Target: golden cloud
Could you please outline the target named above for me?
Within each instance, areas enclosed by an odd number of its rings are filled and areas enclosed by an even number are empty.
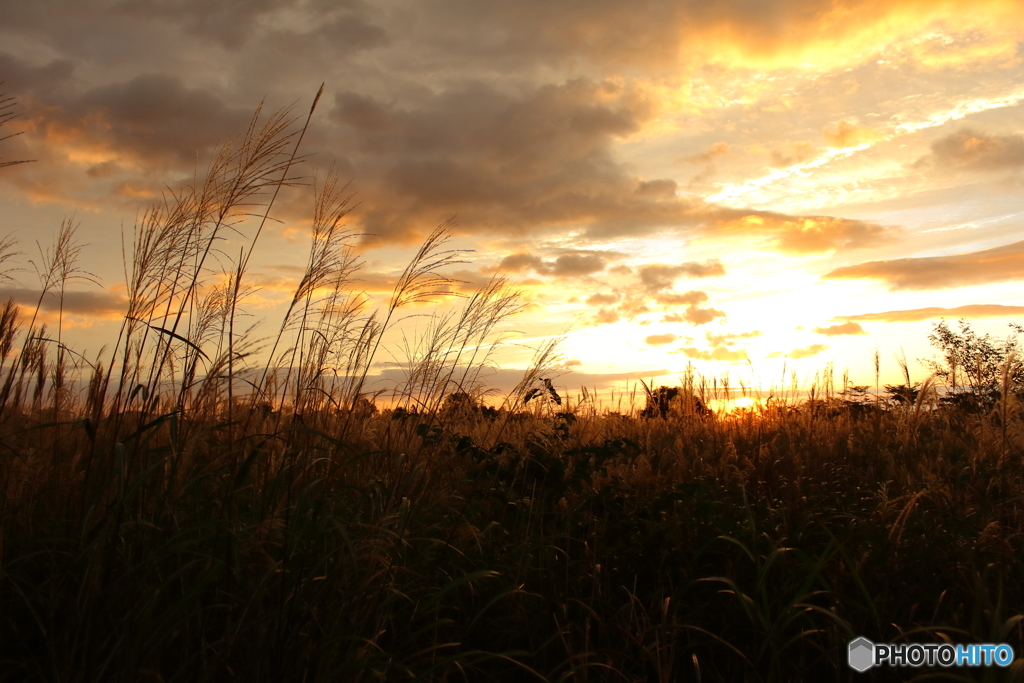
[[[672,293],[660,292],[655,297],[656,302],[666,307],[683,305],[690,306],[695,306],[705,302],[709,299],[707,293],[703,291],[694,290],[683,293]]]
[[[919,168],[932,167],[941,169],[1002,170],[1024,166],[1024,136],[1018,134],[1001,136],[987,135],[969,128],[964,128],[932,142],[930,155],[921,158],[914,165]]]
[[[1024,240],[981,251],[947,256],[910,258],[867,262],[851,266],[841,267],[822,276],[827,279],[873,279],[887,283],[890,290],[919,290],[951,288],[1005,281],[1024,279]]]
[[[783,357],[787,357],[791,359],[800,359],[813,356],[829,349],[828,345],[818,344],[814,344],[809,346],[795,349],[787,353],[779,352],[774,352],[768,355],[767,358]]]
[[[726,313],[720,310],[712,308],[700,308],[696,306],[691,306],[684,311],[683,318],[685,321],[697,326],[703,325],[709,323],[718,318],[726,316]]]
[[[648,292],[659,292],[672,286],[677,278],[682,276],[700,278],[726,275],[724,267],[718,260],[710,260],[703,263],[695,262],[688,262],[674,266],[659,264],[652,264],[639,268],[640,281]]]
[[[650,335],[645,338],[645,343],[654,346],[658,346],[671,343],[678,339],[677,335],[667,333],[669,334],[660,334]]]
[[[727,361],[742,361],[748,358],[746,351],[731,349],[724,346],[717,346],[710,350],[703,350],[692,347],[685,347],[670,353],[681,353],[692,359],[704,360]]]
[[[830,146],[838,148],[853,147],[877,140],[881,134],[869,127],[859,126],[843,120],[836,124],[825,128],[822,133]]]
[[[715,346],[724,345],[728,346],[734,344],[737,339],[745,339],[757,337],[763,334],[761,331],[757,330],[747,332],[741,333],[728,333],[716,334],[709,332],[705,333],[705,337],[711,345]]]
[[[878,247],[896,241],[902,232],[898,228],[859,220],[827,216],[793,216],[769,212],[727,212],[722,209],[714,222],[717,229],[723,232],[763,237],[772,246],[783,253],[796,254],[820,253],[835,250],[847,250]]]
[[[532,271],[538,274],[559,277],[580,277],[593,274],[604,270],[609,260],[623,256],[616,252],[571,251],[549,261],[528,252],[521,252],[504,257],[498,264],[482,268],[484,272],[502,272],[517,273],[527,271]]]
[[[704,152],[699,154],[681,158],[678,162],[685,163],[710,163],[716,158],[728,154],[731,148],[729,144],[724,142],[718,142],[713,144]]]
[[[985,0],[975,3],[964,0],[908,0],[880,5],[869,0],[858,0],[821,7],[814,1],[795,0],[771,4],[771,18],[738,2],[714,3],[713,8],[689,17],[680,45],[690,54],[696,51],[708,60],[736,67],[759,68],[800,68],[812,64],[819,68],[832,68],[859,63],[874,58],[884,50],[891,50],[893,58],[925,68],[961,67],[995,60],[1010,61],[1014,58],[1024,10],[1012,0]]]
[[[61,310],[65,313],[107,319],[121,319],[127,311],[127,298],[122,294],[105,291],[85,291],[75,290],[65,291],[62,297],[56,292],[50,292],[40,301],[40,290],[15,287],[1,287],[0,292],[0,302],[10,299],[23,308],[21,312],[32,311],[39,302],[41,311],[54,312]]]
[[[862,314],[847,316],[837,316],[838,319],[854,321],[907,322],[912,322],[938,318],[1007,318],[1024,316],[1024,306],[1010,306],[994,304],[975,304],[951,308],[933,307]]]
[[[617,302],[621,299],[621,295],[614,293],[596,293],[588,297],[585,301],[586,304],[594,306],[613,304]]]
[[[848,335],[862,335],[867,333],[858,322],[847,322],[840,324],[834,325],[827,327],[816,327],[812,329],[815,333],[827,336]]]

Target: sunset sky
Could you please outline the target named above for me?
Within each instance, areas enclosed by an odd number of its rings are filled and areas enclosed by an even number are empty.
[[[39,286],[30,263],[67,217],[79,222],[83,264],[100,283],[77,283],[65,303],[71,346],[95,354],[116,332],[123,306],[122,228],[129,237],[138,212],[203,169],[217,143],[242,132],[262,101],[267,112],[291,105],[303,116],[322,82],[325,89],[302,148],[313,156],[301,170],[312,178],[334,164],[355,195],[349,223],[364,238],[362,288],[383,298],[421,238],[454,215],[455,247],[473,250],[452,273],[469,288],[502,271],[521,284],[529,308],[504,328],[511,339],[535,340],[564,333],[562,386],[608,388],[632,377],[673,385],[690,362],[699,372],[769,386],[809,380],[829,362],[860,384],[874,384],[873,353],[880,351],[883,383],[902,381],[895,355],[905,353],[916,381],[928,374],[915,360],[933,355],[926,338],[934,322],[970,318],[975,329],[1002,336],[1024,316],[1024,5],[1017,0],[820,1],[814,0],[557,1],[399,0],[35,0],[4,3],[0,13],[0,90],[16,98],[19,117],[2,131],[25,133],[0,143],[1,161],[36,160],[0,169],[0,233],[19,237],[23,270],[0,293],[31,305]],[[311,189],[287,192],[255,252],[250,282],[260,286],[246,310],[273,328],[306,257]],[[499,384],[522,367],[530,352],[515,345],[497,354]]]

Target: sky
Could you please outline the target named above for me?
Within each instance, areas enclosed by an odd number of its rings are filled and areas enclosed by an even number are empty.
[[[33,160],[0,168],[0,234],[18,238],[22,268],[0,291],[31,307],[39,296],[34,264],[64,220],[78,224],[82,267],[94,276],[71,284],[63,321],[68,344],[94,353],[111,342],[126,308],[122,243],[145,208],[200,175],[219,144],[243,132],[259,106],[266,114],[287,107],[303,118],[322,82],[325,88],[303,142],[305,177],[322,179],[332,166],[354,195],[348,220],[365,263],[359,286],[382,301],[421,239],[452,218],[452,247],[467,250],[450,272],[466,292],[503,273],[520,285],[526,309],[501,327],[507,343],[495,351],[495,383],[510,382],[542,340],[562,334],[560,386],[625,389],[638,378],[673,385],[686,368],[764,390],[810,380],[829,365],[855,383],[875,385],[874,354],[880,358],[883,384],[903,381],[896,357],[907,357],[914,381],[928,374],[918,360],[935,354],[926,339],[935,322],[968,318],[975,329],[1001,337],[1024,318],[1024,51],[1024,5],[1014,0],[777,0],[584,1],[346,0],[36,0],[0,5],[0,91],[17,100],[2,133],[22,133],[0,142],[0,162]],[[285,191],[252,257],[247,314],[274,328],[307,259],[311,187]],[[425,324],[418,316],[402,323],[408,336]],[[396,327],[389,358],[401,360]]]

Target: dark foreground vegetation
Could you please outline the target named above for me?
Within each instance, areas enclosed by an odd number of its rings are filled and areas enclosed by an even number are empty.
[[[833,395],[828,381],[804,404],[772,398],[749,410],[712,415],[709,390],[693,380],[675,392],[654,391],[644,410],[621,416],[560,395],[547,379],[552,350],[543,348],[518,389],[499,407],[481,408],[482,343],[518,303],[500,279],[467,300],[461,312],[439,317],[408,354],[408,377],[391,409],[376,410],[363,390],[370,363],[401,308],[446,290],[444,233],[431,234],[380,312],[367,312],[351,281],[357,265],[341,227],[346,197],[332,178],[318,185],[310,263],[277,334],[265,343],[266,366],[254,365],[253,344],[234,324],[245,299],[247,254],[208,259],[228,229],[259,235],[238,217],[269,210],[278,187],[290,181],[298,136],[279,115],[218,154],[206,179],[151,210],[137,225],[124,325],[118,346],[106,357],[82,358],[31,316],[10,305],[0,315],[0,673],[3,680],[76,681],[845,681],[859,678],[846,665],[846,643],[861,634],[876,642],[1008,642],[1021,654],[1024,599],[1024,412],[1014,389],[1013,349],[1003,347],[983,390],[962,384],[950,394],[977,400],[941,401],[934,382],[892,388],[888,400],[850,389]],[[67,224],[41,262],[42,289],[57,293],[79,276],[73,229]],[[932,673],[947,680],[1009,680],[1022,672],[1016,669],[958,669]],[[927,670],[895,669],[862,676],[875,680],[906,680]],[[981,348],[962,329],[939,348]]]

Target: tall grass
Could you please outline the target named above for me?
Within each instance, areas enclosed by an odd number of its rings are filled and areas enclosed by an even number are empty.
[[[781,390],[748,409],[702,417],[687,409],[644,420],[636,405],[611,414],[587,396],[562,395],[550,381],[555,346],[543,346],[521,384],[495,409],[484,409],[483,369],[501,322],[521,308],[515,293],[501,277],[465,298],[460,311],[432,316],[423,335],[406,341],[406,377],[389,409],[377,410],[366,390],[370,369],[409,306],[455,292],[445,225],[428,235],[383,307],[375,311],[356,286],[360,264],[344,221],[351,199],[333,173],[315,183],[308,264],[273,335],[264,341],[234,323],[245,304],[250,253],[279,187],[301,181],[294,171],[304,124],[287,113],[257,114],[244,136],[220,148],[205,175],[140,216],[126,261],[128,307],[116,346],[104,357],[81,358],[41,324],[9,302],[0,313],[0,668],[4,680],[384,680],[717,681],[849,680],[844,651],[849,639],[1008,642],[1021,651],[1024,423],[1019,399],[1006,387],[992,412],[971,413],[940,404],[930,379],[912,401],[853,403],[823,371],[807,401],[797,402]],[[38,265],[43,289],[59,291],[82,272],[71,222]],[[691,375],[683,379],[682,406],[735,396],[730,380]],[[250,242],[238,255],[221,252],[224,235],[246,236]],[[968,680],[993,680],[1004,671],[962,670]],[[876,672],[903,681],[906,669]],[[65,378],[85,374],[82,392]]]

